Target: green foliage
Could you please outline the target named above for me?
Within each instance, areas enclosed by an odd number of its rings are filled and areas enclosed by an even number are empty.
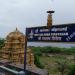
[[[57,53],[70,54],[75,54],[75,47],[69,48],[61,48],[55,47],[51,47],[47,46],[49,47],[32,47],[32,49],[34,53],[35,54],[41,56],[43,52],[44,53]]]
[[[32,47],[32,48],[34,55],[34,64],[38,67],[42,69],[45,67],[41,64],[39,57],[40,55],[41,57],[42,53],[41,47]]]
[[[75,47],[73,47],[69,49],[70,53],[75,53]]]
[[[33,47],[32,49],[34,54],[40,56],[42,55],[41,47]]]
[[[58,75],[57,73],[60,72],[61,74],[62,75],[75,75],[75,65],[73,65],[75,62],[75,47],[69,48],[64,48],[52,47],[49,46],[45,47],[32,47],[32,50],[35,56],[34,55],[35,59],[35,63],[37,67],[41,68],[42,65],[42,68],[44,64],[44,68],[47,68],[48,69],[50,74],[53,73],[51,74],[55,74],[56,73]],[[50,56],[49,57],[50,53],[51,53],[53,54],[50,54],[54,56]],[[70,56],[73,56],[71,59]],[[74,56],[74,58],[74,61],[73,59]]]
[[[69,55],[70,54],[74,56],[75,54],[75,47],[69,48],[61,48],[55,47],[51,47],[47,46],[49,47],[32,47],[32,50],[34,54],[35,59],[35,63],[37,66],[38,67],[43,68],[43,66],[40,61],[39,58],[41,57],[38,57],[43,55],[43,53],[46,55],[50,54],[48,53],[53,53],[54,55],[54,53],[59,54],[63,54],[67,55],[65,54]],[[64,74],[66,64],[64,63],[60,63],[58,69],[61,71],[62,75]],[[63,58],[62,56],[61,59]],[[64,57],[64,59],[65,59],[65,58]],[[60,59],[60,61],[61,61],[61,60]],[[67,70],[68,70],[68,69],[67,68]]]
[[[6,41],[2,38],[0,38],[0,48],[1,50],[4,45],[4,41]]]
[[[57,61],[56,64],[57,62],[57,67],[58,71],[62,74],[60,75],[64,75],[64,74],[66,70],[67,68],[68,70],[68,66],[66,62],[67,61],[61,61],[63,62],[59,61],[61,62]]]
[[[75,47],[71,47],[73,48],[64,48],[62,52],[66,54],[75,54]]]
[[[0,59],[2,56],[1,52],[3,45],[4,47],[4,41],[6,41],[2,38],[0,38]]]
[[[72,64],[71,69],[68,75],[75,75],[75,65],[73,65]]]
[[[38,67],[42,69],[44,68],[44,65],[40,63],[39,56],[38,55],[34,55],[34,64]]]

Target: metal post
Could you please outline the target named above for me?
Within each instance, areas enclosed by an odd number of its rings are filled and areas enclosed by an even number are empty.
[[[26,60],[27,48],[27,34],[25,30],[26,35],[25,33],[26,37],[25,35],[25,44],[24,55],[24,70],[26,73]],[[27,29],[26,28],[26,30],[27,30]]]

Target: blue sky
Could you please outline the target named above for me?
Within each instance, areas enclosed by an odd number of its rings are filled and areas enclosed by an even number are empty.
[[[16,27],[21,31],[24,33],[24,31],[26,27],[37,26],[45,26],[47,21],[47,15],[46,11],[49,10],[54,10],[55,12],[53,15],[53,24],[60,24],[71,23],[75,23],[75,8],[74,10],[75,4],[75,0],[0,0],[0,37],[6,37],[6,36],[9,32],[14,31]]]

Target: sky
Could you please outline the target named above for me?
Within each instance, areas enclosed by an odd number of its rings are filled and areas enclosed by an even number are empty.
[[[25,28],[27,27],[42,26],[46,26],[47,20],[47,15],[49,15],[45,12],[49,10],[54,10],[55,12],[53,15],[53,25],[58,24],[73,23],[75,23],[75,8],[74,10],[75,4],[75,0],[0,0],[0,37],[4,37],[5,38],[7,34],[15,30],[16,28],[17,27],[20,31],[24,33],[25,32]]]

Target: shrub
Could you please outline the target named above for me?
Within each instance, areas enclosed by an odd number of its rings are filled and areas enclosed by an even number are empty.
[[[68,75],[75,75],[75,65],[72,65],[70,71]]]
[[[42,47],[33,47],[32,49],[34,54],[40,56],[42,55],[41,48]]]
[[[42,69],[44,68],[44,65],[40,63],[39,56],[38,55],[34,55],[34,64],[38,67]]]

